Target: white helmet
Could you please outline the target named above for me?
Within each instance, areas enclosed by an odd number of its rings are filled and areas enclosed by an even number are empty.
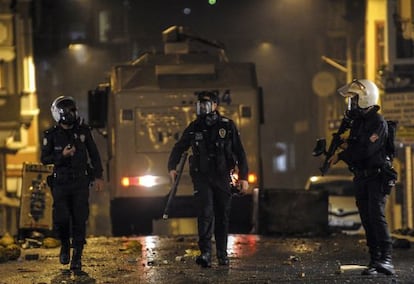
[[[67,96],[58,96],[53,102],[51,106],[51,113],[54,119],[57,123],[61,123],[69,125],[74,124],[78,118],[78,115],[77,108],[75,100],[71,97]]]
[[[365,79],[358,80],[354,79],[352,82],[338,89],[339,94],[343,96],[351,99],[357,97],[357,104],[359,108],[367,108],[377,104],[379,97],[379,92],[378,88],[375,83],[369,80]]]

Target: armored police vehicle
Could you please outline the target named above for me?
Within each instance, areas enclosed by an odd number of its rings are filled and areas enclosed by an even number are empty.
[[[256,78],[255,65],[251,63],[229,62],[221,44],[195,36],[184,27],[173,26],[162,33],[164,48],[163,52],[147,53],[130,63],[114,66],[111,72],[110,81],[89,92],[89,124],[107,133],[108,157],[107,171],[111,195],[110,208],[113,235],[152,234],[161,222],[164,208],[170,190],[171,184],[167,169],[167,162],[171,149],[186,127],[195,117],[196,92],[207,90],[215,90],[219,92],[221,114],[234,120],[240,132],[248,158],[250,193],[244,196],[237,196],[233,198],[230,226],[230,232],[246,233],[254,230],[257,208],[257,194],[260,182],[259,124],[261,119],[260,102],[261,93]],[[176,228],[184,224],[195,224],[187,221],[195,218],[194,205],[192,201],[193,191],[187,163],[184,169],[175,199],[169,214],[170,224]]]

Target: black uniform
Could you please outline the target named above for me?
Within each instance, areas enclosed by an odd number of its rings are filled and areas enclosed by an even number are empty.
[[[103,171],[100,156],[89,127],[83,124],[75,123],[71,129],[65,129],[57,125],[44,132],[43,144],[41,154],[41,162],[44,164],[53,164],[54,168],[52,178],[50,179],[53,199],[53,221],[54,229],[58,236],[63,242],[72,238],[72,243],[74,247],[82,247],[85,242],[86,224],[89,214],[89,188],[90,182],[97,178],[102,178]],[[70,144],[77,148],[74,156],[63,157],[62,152],[65,147]]]
[[[378,114],[379,106],[374,106],[370,111],[357,117],[352,124],[349,137],[347,141],[348,147],[337,156],[347,163],[354,174],[354,182],[356,189],[356,202],[364,229],[366,233],[367,246],[371,255],[371,262],[376,263],[379,259],[391,261],[392,243],[385,216],[386,195],[389,193],[389,187],[384,181],[382,169],[386,161],[386,154],[385,147],[388,131],[387,123],[382,116]]]
[[[227,246],[228,228],[231,200],[230,177],[230,171],[237,165],[239,170],[238,175],[240,180],[247,180],[248,168],[245,152],[240,139],[239,133],[233,121],[216,113],[211,114],[214,118],[214,122],[206,124],[206,118],[199,117],[188,126],[184,131],[182,136],[173,148],[168,161],[168,170],[170,171],[175,169],[183,152],[191,146],[193,155],[189,157],[190,173],[194,187],[194,194],[198,212],[198,230],[199,240],[198,244],[202,254],[211,254],[211,239],[214,232],[216,242],[217,256],[227,258]]]

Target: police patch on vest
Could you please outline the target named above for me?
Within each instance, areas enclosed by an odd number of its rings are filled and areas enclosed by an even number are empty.
[[[222,139],[223,138],[226,136],[226,130],[224,128],[220,128],[219,131],[219,135]]]
[[[198,141],[199,140],[203,140],[203,136],[202,132],[196,132],[195,135],[194,139]]]
[[[80,137],[81,142],[84,143],[85,141],[85,135],[83,134],[81,134]]]

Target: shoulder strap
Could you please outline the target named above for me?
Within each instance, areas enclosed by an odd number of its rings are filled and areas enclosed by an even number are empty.
[[[221,128],[226,128],[227,131],[231,131],[231,126],[230,128],[231,120],[229,118],[225,117],[220,117],[219,123]]]

